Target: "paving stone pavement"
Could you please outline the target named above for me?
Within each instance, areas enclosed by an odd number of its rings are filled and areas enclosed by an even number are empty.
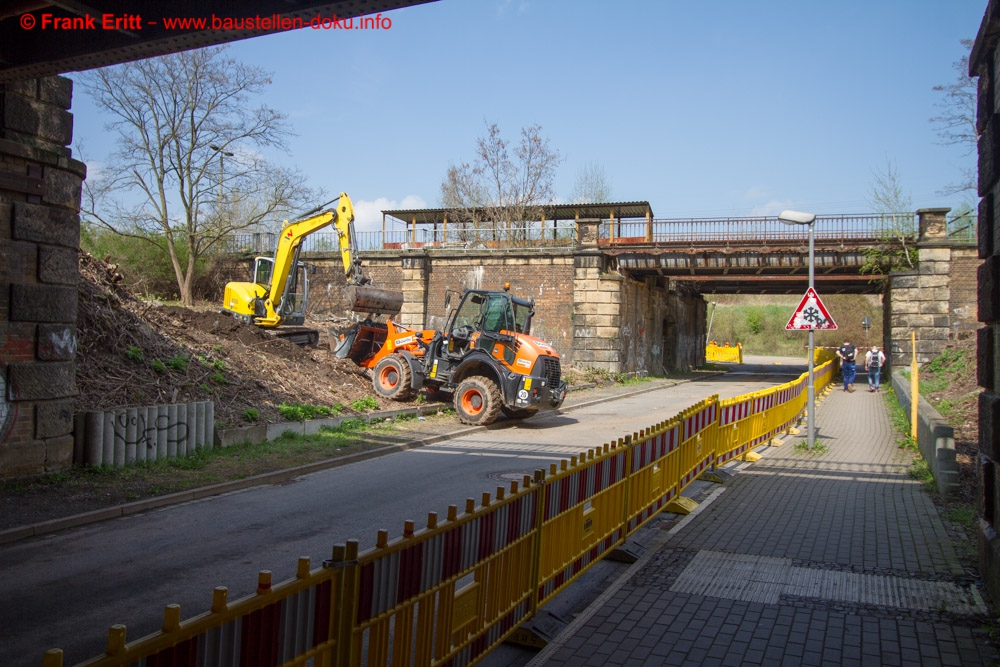
[[[596,602],[530,663],[540,665],[993,665],[999,658],[983,627],[986,613],[974,577],[963,568],[936,507],[920,483],[907,476],[908,458],[896,446],[889,413],[881,395],[874,395],[861,388],[850,394],[836,388],[818,403],[816,414],[817,440],[828,448],[821,456],[795,450],[793,442],[766,450],[763,460],[741,469],[700,511],[636,564],[622,583]]]

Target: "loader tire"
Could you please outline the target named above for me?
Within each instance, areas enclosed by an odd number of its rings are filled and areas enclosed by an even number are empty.
[[[483,376],[473,376],[466,379],[459,384],[454,396],[454,406],[459,419],[463,423],[471,425],[487,425],[493,423],[499,415],[502,405],[502,400],[499,389],[493,381]]]
[[[379,361],[374,370],[372,379],[375,392],[383,397],[398,401],[407,400],[413,395],[411,370],[406,360],[396,355],[391,355]]]
[[[538,408],[515,408],[504,406],[501,409],[504,415],[510,419],[525,419],[533,416],[538,413]]]

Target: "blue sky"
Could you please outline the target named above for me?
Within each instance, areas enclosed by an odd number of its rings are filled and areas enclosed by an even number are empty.
[[[957,206],[963,197],[938,195],[943,187],[960,179],[959,167],[976,162],[956,147],[940,145],[930,121],[942,96],[931,88],[954,80],[953,62],[962,56],[961,39],[975,37],[987,0],[715,1],[443,0],[390,13],[391,29],[378,31],[303,30],[238,42],[231,46],[231,56],[274,73],[264,102],[286,114],[296,135],[276,161],[301,169],[312,186],[352,195],[362,230],[381,225],[381,208],[436,206],[448,164],[472,160],[476,138],[484,134],[486,122],[497,122],[508,138],[516,139],[521,127],[537,124],[563,157],[554,186],[559,197],[568,198],[580,167],[598,162],[611,179],[615,200],[649,200],[657,218],[774,214],[786,207],[818,213],[867,213],[873,171],[894,160],[914,207]],[[74,101],[75,137],[96,160],[110,146],[101,117],[79,88]]]

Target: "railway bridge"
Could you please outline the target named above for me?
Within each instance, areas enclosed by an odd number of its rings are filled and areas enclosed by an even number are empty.
[[[407,299],[399,320],[411,326],[442,327],[447,291],[511,284],[514,293],[536,299],[535,333],[554,344],[571,363],[625,373],[656,373],[694,368],[704,362],[706,296],[720,294],[804,294],[808,281],[808,229],[780,223],[775,217],[688,219],[654,219],[648,201],[601,204],[548,206],[536,224],[495,228],[450,222],[446,209],[385,210],[382,230],[358,234],[362,260],[378,286],[403,290]],[[977,251],[967,228],[950,231],[945,207],[893,215],[818,215],[814,230],[815,285],[821,296],[836,294],[873,294],[882,295],[884,344],[894,363],[908,362],[910,331],[917,331],[919,358],[929,361],[952,336],[970,335],[975,329]],[[303,257],[314,265],[312,296],[314,312],[342,314],[347,306],[339,299],[340,263],[335,234],[322,232],[306,239]],[[863,271],[866,249],[887,245],[915,247],[919,259],[914,270],[885,275]],[[272,234],[246,234],[232,238],[231,253],[265,253],[275,246]]]

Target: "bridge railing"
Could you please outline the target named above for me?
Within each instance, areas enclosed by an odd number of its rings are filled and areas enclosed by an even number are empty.
[[[756,242],[793,242],[807,240],[808,227],[786,225],[774,217],[756,217],[694,218],[641,220],[637,219],[607,220],[602,223],[600,235],[602,245],[622,245],[652,243]],[[911,238],[916,238],[918,230],[917,216],[913,212],[881,215],[871,214],[817,216],[814,232],[816,240],[869,240],[902,233]]]
[[[355,239],[359,252],[395,252],[412,249],[427,248],[462,250],[571,247],[576,243],[576,224],[565,222],[554,226],[537,224],[492,228],[464,228],[453,226],[446,229],[401,229],[381,231],[363,231],[355,233]],[[223,253],[250,253],[260,255],[274,254],[277,237],[274,233],[242,232],[227,236],[222,245]],[[335,253],[340,248],[337,232],[319,232],[302,239],[302,253]]]
[[[808,227],[784,225],[774,216],[743,217],[604,220],[599,227],[599,243],[603,246],[623,246],[644,244],[751,243],[802,243],[808,238]],[[428,248],[474,251],[488,249],[542,249],[576,246],[578,236],[574,220],[555,223],[530,223],[513,226],[428,228],[363,231],[356,234],[357,249],[362,252],[396,252],[413,249]],[[896,214],[846,214],[817,216],[814,231],[816,241],[870,241],[901,235],[915,240],[918,234],[918,216],[914,213],[905,212]],[[226,237],[221,245],[223,252],[232,253],[272,254],[276,243],[277,234],[265,232],[240,232]],[[968,214],[948,222],[948,237],[956,241],[973,243],[976,239],[976,215]],[[339,242],[336,232],[320,232],[304,239],[302,249],[306,253],[332,253],[338,250]]]

